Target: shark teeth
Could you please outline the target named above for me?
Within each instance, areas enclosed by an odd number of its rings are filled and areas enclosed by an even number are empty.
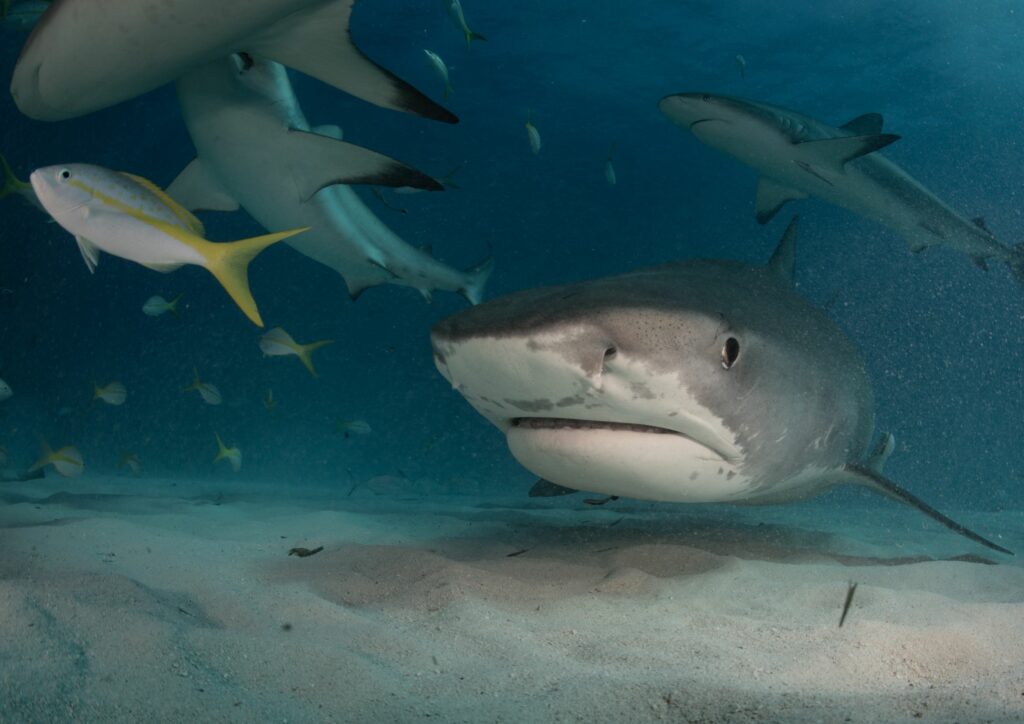
[[[681,433],[664,428],[641,424],[594,420],[588,420],[565,418],[554,418],[522,417],[513,419],[512,426],[533,429],[604,429],[648,433],[681,435]]]

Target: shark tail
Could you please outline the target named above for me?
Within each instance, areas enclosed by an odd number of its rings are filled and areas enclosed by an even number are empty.
[[[1024,286],[1024,243],[1019,243],[1011,247],[1009,259],[1005,262],[1012,272],[1018,284]]]
[[[335,340],[322,340],[299,346],[297,356],[313,377],[317,377],[318,375],[315,369],[312,359],[312,353],[318,349],[333,343]]]
[[[471,304],[476,305],[482,301],[484,288],[493,270],[494,264],[494,260],[493,256],[488,256],[487,258],[464,272],[467,281],[459,291]]]
[[[252,322],[261,327],[264,326],[254,299],[249,288],[248,273],[249,264],[260,252],[273,244],[307,230],[308,227],[248,238],[234,242],[222,243],[207,242],[203,249],[203,253],[206,259],[206,267],[221,284],[238,306]]]
[[[868,465],[860,465],[848,464],[843,467],[843,472],[849,482],[865,486],[883,495],[915,508],[956,533],[998,552],[1010,555],[1015,555],[1011,551],[987,539],[943,514],[907,490],[897,485],[882,474],[880,470],[888,457],[892,443],[889,436],[884,437]]]

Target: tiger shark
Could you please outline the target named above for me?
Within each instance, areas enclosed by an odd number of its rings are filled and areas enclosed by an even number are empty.
[[[356,149],[376,157],[382,163],[390,160],[340,140],[341,129],[336,126],[310,127],[295,96],[284,66],[243,53],[220,59],[185,74],[176,85],[184,119],[198,155],[167,189],[168,194],[188,209],[233,210],[241,206],[267,230],[294,228],[293,223],[302,218],[301,226],[310,227],[304,238],[294,237],[287,241],[294,249],[342,274],[353,299],[372,286],[387,283],[414,287],[429,300],[433,289],[462,293],[473,305],[480,301],[493,265],[490,259],[464,272],[439,262],[426,249],[410,246],[381,222],[346,184],[360,183]],[[390,166],[367,163],[365,182],[440,191],[441,184],[393,161]]]
[[[892,435],[883,435],[873,451],[874,397],[864,362],[854,345],[825,314],[794,292],[795,219],[766,268],[726,261],[701,260],[672,263],[607,278],[518,292],[460,312],[436,324],[431,333],[437,369],[469,403],[504,433],[514,458],[539,477],[538,495],[568,489],[662,501],[776,504],[807,498],[839,484],[861,485],[913,506],[960,534],[1004,554],[1010,551],[961,526],[884,476],[883,466],[895,446]]]
[[[72,118],[117,104],[173,81],[191,69],[240,50],[272,59],[379,106],[452,123],[458,118],[395,75],[372,61],[353,43],[349,31],[350,17],[355,0],[80,0],[55,0],[39,21],[23,47],[14,69],[10,90],[19,110],[34,119],[52,121]]]
[[[952,209],[898,166],[877,152],[901,137],[883,132],[883,117],[875,112],[862,115],[836,128],[801,113],[765,103],[733,97],[703,93],[685,93],[664,97],[659,104],[660,110],[675,123],[690,130],[697,139],[761,172],[756,198],[756,219],[764,225],[790,200],[814,196],[884,224],[903,235],[915,253],[933,246],[945,246],[968,255],[984,270],[991,259],[1006,263],[1019,283],[1024,284],[1024,243],[1012,247],[996,239],[980,218],[971,221]]]

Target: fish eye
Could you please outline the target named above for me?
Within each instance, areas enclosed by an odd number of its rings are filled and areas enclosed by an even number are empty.
[[[62,181],[66,181],[70,179],[72,175],[69,169],[64,168],[60,170],[57,174],[58,179]]]
[[[731,337],[726,340],[721,352],[722,367],[727,370],[733,366],[737,360],[740,349],[739,341],[735,337]]]

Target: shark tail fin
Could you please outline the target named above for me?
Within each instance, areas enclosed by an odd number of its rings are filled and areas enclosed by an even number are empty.
[[[234,242],[220,243],[207,242],[202,251],[206,261],[206,267],[221,284],[238,306],[252,322],[262,327],[263,323],[249,287],[248,276],[248,267],[252,260],[262,251],[273,244],[307,230],[307,227],[248,238]]]
[[[908,491],[891,481],[870,463],[867,465],[855,465],[849,464],[843,467],[844,476],[850,482],[862,485],[893,499],[914,507],[951,530],[988,548],[1009,555],[1014,555],[1012,551],[992,542],[941,513]],[[877,453],[872,462],[879,457]],[[883,455],[882,464],[887,455]],[[883,441],[883,446],[889,444]]]
[[[489,255],[486,259],[472,267],[464,271],[466,281],[459,291],[471,304],[476,305],[482,301],[484,289],[493,270],[494,264],[494,257]]]
[[[335,340],[321,340],[304,345],[300,345],[297,354],[300,360],[314,378],[318,376],[312,360],[312,353],[318,349],[333,343]]]
[[[3,184],[0,188],[0,199],[4,198],[9,195],[24,190],[31,189],[31,185],[17,178],[6,159],[3,155],[0,155],[0,166],[2,166],[3,178]]]
[[[1015,244],[1011,249],[1009,258],[1006,262],[1013,274],[1018,284],[1024,286],[1024,243]]]

